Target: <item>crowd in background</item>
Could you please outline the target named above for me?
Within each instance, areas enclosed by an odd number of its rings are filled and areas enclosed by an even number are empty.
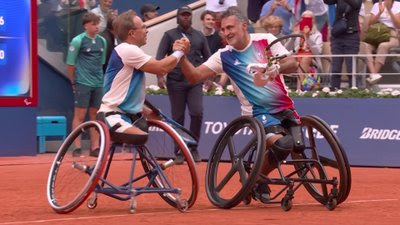
[[[304,43],[296,43],[299,50],[298,55],[320,55],[324,54],[343,55],[356,55],[361,52],[372,55],[366,59],[369,75],[366,80],[368,85],[376,84],[382,77],[380,72],[385,62],[386,56],[371,57],[373,54],[384,55],[389,53],[392,48],[400,47],[398,32],[400,25],[400,2],[393,0],[372,0],[373,7],[366,12],[366,0],[249,0],[247,11],[249,22],[250,32],[269,32],[278,37],[289,34],[302,34],[305,38]],[[324,71],[321,58],[299,57],[299,76],[293,83],[293,78],[286,78],[289,86],[300,92],[321,87],[321,78],[317,73],[332,73],[327,80],[331,82],[323,84],[333,89],[352,87],[352,57],[332,57],[329,71]],[[113,33],[112,22],[118,14],[118,10],[112,8],[113,0],[38,0],[41,4],[45,3],[50,4],[53,11],[59,11],[67,7],[74,7],[92,12],[100,17],[99,34],[107,39],[107,59],[118,42]],[[212,53],[226,44],[218,35],[221,13],[229,7],[238,5],[236,0],[207,0],[205,9],[207,13],[193,20],[201,20],[203,27],[201,31],[207,38]],[[387,27],[390,31],[390,38],[377,44],[373,43],[363,42],[369,27],[375,24]],[[160,7],[153,4],[143,4],[140,9],[140,15],[143,21],[147,21],[157,17]],[[209,91],[212,87],[227,84],[227,79],[222,73],[219,79],[205,82],[205,89]],[[340,21],[346,21],[346,27],[341,34],[336,34],[336,28],[340,26]],[[347,84],[342,82],[344,77],[343,72],[347,73]],[[342,65],[344,61],[346,70],[343,70]],[[324,43],[329,43],[323,48]],[[356,85],[363,86],[360,82]]]
[[[360,51],[360,43],[364,40],[366,52],[371,55],[366,59],[370,74],[366,81],[372,86],[382,78],[380,71],[385,62],[385,56],[392,48],[399,47],[400,11],[400,2],[392,0],[376,1],[373,5],[370,13],[366,13],[365,0],[249,0],[247,10],[249,32],[269,32],[278,38],[290,34],[301,34],[304,38],[299,41],[290,41],[282,43],[285,47],[294,49],[298,64],[297,74],[294,87],[298,93],[321,88],[321,80],[318,74],[323,71],[321,58],[314,56],[323,54],[323,43],[330,43],[330,53],[341,56],[331,58],[330,83],[326,85],[332,90],[353,87],[351,73],[353,67],[352,57],[341,57],[344,55],[357,55]],[[82,23],[84,31],[71,39],[67,56],[69,74],[75,94],[75,108],[73,128],[82,123],[88,109],[91,119],[95,119],[102,97],[102,75],[108,72],[107,65],[113,50],[120,42],[115,27],[115,22],[119,12],[113,8],[113,0],[39,0],[40,4],[47,4],[52,12],[60,12],[64,9],[74,7],[85,12]],[[194,66],[201,65],[214,53],[227,44],[220,33],[221,14],[231,6],[237,6],[237,0],[207,0],[204,12],[197,18],[193,17],[192,9],[186,5],[177,10],[177,27],[165,32],[159,44],[156,59],[160,60],[174,53],[174,42],[182,37],[190,39],[191,47],[187,57]],[[157,74],[159,88],[167,88],[170,99],[172,119],[184,125],[186,107],[190,116],[190,130],[196,138],[200,138],[203,110],[202,100],[203,92],[219,88],[232,82],[225,73],[218,74],[217,78],[196,84],[190,84],[183,75],[179,65],[168,73],[166,81],[163,74]],[[143,4],[139,13],[143,22],[157,18],[160,7],[152,4]],[[373,38],[365,38],[372,33],[375,26],[388,30],[388,34],[374,33]],[[348,84],[342,86],[343,62],[346,66]],[[198,30],[192,27],[193,20],[201,20],[202,27]],[[195,161],[202,160],[196,149],[191,149]],[[98,155],[98,146],[94,144],[91,154]],[[146,24],[142,29],[147,33]],[[50,15],[47,20],[55,19]],[[384,39],[375,39],[389,35]],[[80,155],[78,147],[76,154]],[[378,56],[372,57],[375,52]],[[96,74],[95,80],[92,74]]]

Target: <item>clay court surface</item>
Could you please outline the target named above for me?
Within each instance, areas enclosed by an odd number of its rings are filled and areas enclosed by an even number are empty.
[[[48,174],[54,154],[46,154],[33,157],[0,157],[0,225],[11,224],[62,224],[69,225],[83,224],[87,225],[94,224],[112,224],[119,225],[132,224],[136,225],[145,224],[187,224],[192,225],[199,224],[203,225],[220,224],[234,225],[239,224],[343,224],[400,224],[400,169],[380,168],[364,168],[356,167],[352,168],[352,188],[349,198],[333,211],[328,211],[325,207],[318,203],[302,188],[295,193],[294,205],[291,211],[284,212],[278,204],[272,204],[266,205],[253,201],[247,206],[242,204],[230,210],[225,210],[214,207],[207,199],[204,186],[204,177],[206,166],[205,162],[196,164],[200,178],[200,192],[196,204],[187,213],[181,213],[167,204],[156,194],[139,195],[138,200],[138,208],[136,214],[130,214],[128,208],[128,202],[120,201],[100,195],[97,208],[92,210],[88,209],[85,203],[74,212],[64,215],[56,214],[47,203],[46,194],[46,186]],[[119,170],[124,172],[129,169],[130,161],[121,159],[113,162]]]

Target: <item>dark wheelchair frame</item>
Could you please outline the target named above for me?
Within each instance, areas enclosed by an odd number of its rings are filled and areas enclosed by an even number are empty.
[[[351,171],[345,151],[336,135],[324,121],[316,116],[308,115],[300,118],[301,122],[301,135],[306,134],[304,149],[291,152],[290,157],[277,163],[278,177],[269,177],[261,174],[261,168],[263,164],[266,151],[266,140],[263,125],[256,118],[245,116],[239,117],[230,123],[223,131],[217,140],[211,152],[206,171],[206,189],[207,195],[212,204],[221,208],[232,208],[242,202],[249,205],[257,182],[284,186],[280,190],[270,193],[270,203],[280,203],[283,210],[287,211],[292,209],[294,194],[302,185],[313,198],[330,210],[335,209],[337,205],[345,201],[349,194],[351,187]],[[302,38],[302,35],[289,35],[277,39],[269,45],[269,47],[283,39],[292,38]],[[294,170],[285,174],[282,165],[292,165]],[[243,142],[243,135],[237,135],[244,130],[251,130],[250,134]],[[241,187],[231,191],[231,184],[237,181],[241,184],[235,184]],[[287,56],[274,56],[271,60],[278,60]],[[223,167],[228,167],[228,173],[224,171]],[[284,194],[280,201],[275,200]],[[324,167],[330,167],[329,171]],[[290,131],[289,127],[284,128]],[[275,155],[271,149],[271,154]]]
[[[112,138],[113,134],[101,120],[85,122],[71,132],[59,149],[50,170],[47,187],[47,196],[50,206],[58,213],[69,213],[76,209],[87,199],[87,208],[94,209],[97,205],[97,194],[102,194],[123,201],[129,201],[129,209],[131,213],[135,213],[137,206],[136,196],[147,193],[158,193],[163,200],[183,213],[195,204],[199,189],[199,184],[197,172],[194,161],[187,146],[197,145],[197,140],[184,128],[146,101],[147,105],[163,119],[159,120],[148,120],[149,130],[148,138],[157,144],[144,144],[121,142],[125,138],[118,137]],[[109,179],[111,165],[116,152],[121,149],[128,149],[132,154],[132,160],[128,180],[120,185]],[[94,131],[99,135],[100,152],[97,158],[91,157],[87,154],[80,157],[73,157],[69,154],[75,140],[82,135]],[[185,162],[180,168],[174,161],[174,152],[178,149],[185,158]],[[176,182],[175,178],[167,175],[181,172],[183,168],[189,180]],[[139,159],[144,172],[135,169],[137,159]],[[152,150],[163,151],[161,156],[154,157]],[[176,186],[178,182],[181,186]]]
[[[283,210],[287,211],[291,209],[295,191],[303,185],[313,198],[331,210],[344,201],[348,197],[351,187],[351,176],[350,167],[345,152],[336,135],[323,120],[315,116],[307,116],[301,117],[302,132],[306,132],[308,137],[307,142],[302,152],[291,152],[291,159],[286,159],[278,162],[277,169],[279,173],[279,177],[270,177],[260,174],[261,167],[264,162],[264,157],[266,149],[265,134],[262,124],[256,119],[252,117],[243,116],[236,119],[227,126],[217,140],[210,155],[206,172],[206,186],[207,196],[214,205],[221,208],[231,208],[243,201],[245,204],[249,204],[251,200],[250,196],[257,180],[270,185],[281,185],[284,187],[271,196],[271,203],[280,203]],[[228,186],[231,179],[236,179],[235,176],[239,177],[241,186],[233,195],[226,197],[221,194]],[[328,156],[319,152],[316,135],[322,135],[331,151]],[[251,136],[247,138],[247,142],[237,147],[237,143],[241,141],[236,134],[245,129],[251,130]],[[219,170],[227,164],[231,164],[229,171],[221,176]],[[285,174],[282,165],[294,165],[294,170]],[[330,176],[324,166],[334,167],[336,177]],[[287,192],[280,201],[274,201],[285,191]]]

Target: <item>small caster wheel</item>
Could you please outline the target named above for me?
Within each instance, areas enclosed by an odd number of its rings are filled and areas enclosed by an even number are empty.
[[[291,209],[293,205],[293,203],[291,199],[286,197],[284,197],[281,201],[281,207],[284,211],[288,211],[291,210]]]
[[[97,198],[93,199],[89,199],[87,203],[87,208],[91,209],[95,209],[97,206]]]
[[[133,214],[136,212],[137,205],[137,201],[135,197],[131,197],[129,209],[129,211],[132,215]]]
[[[189,207],[187,206],[189,206],[187,201],[188,200],[184,199],[177,198],[176,202],[176,206],[179,211],[181,212],[185,212],[187,211]]]
[[[325,205],[325,206],[328,210],[333,211],[337,206],[337,199],[335,198],[329,198],[326,204]]]

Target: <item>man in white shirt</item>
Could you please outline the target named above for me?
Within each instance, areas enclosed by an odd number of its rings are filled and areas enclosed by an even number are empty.
[[[400,27],[400,2],[395,1],[391,0],[384,0],[386,1],[379,0],[379,2],[375,3],[372,8],[370,13],[369,26],[379,22],[384,24],[391,29],[391,36],[388,42],[381,42],[378,46],[374,46],[370,44],[367,44],[366,53],[371,55],[375,49],[377,55],[375,59],[371,56],[367,57],[368,61],[367,63],[370,73],[370,77],[366,79],[370,84],[374,84],[378,82],[382,77],[379,73],[385,62],[386,56],[378,56],[384,54],[388,54],[390,48],[397,47],[400,45],[398,37],[398,30]]]
[[[147,126],[140,126],[135,122],[142,121],[143,115],[147,117],[152,116],[151,110],[144,106],[145,94],[145,72],[153,74],[166,74],[174,68],[175,68],[180,59],[189,48],[189,41],[177,40],[173,46],[174,53],[160,60],[156,60],[139,48],[146,44],[148,30],[140,17],[133,10],[128,10],[117,17],[116,22],[116,27],[118,38],[123,42],[115,47],[111,55],[104,79],[104,94],[99,112],[104,115],[106,124],[118,135],[132,141],[125,143],[143,144],[147,139]]]

